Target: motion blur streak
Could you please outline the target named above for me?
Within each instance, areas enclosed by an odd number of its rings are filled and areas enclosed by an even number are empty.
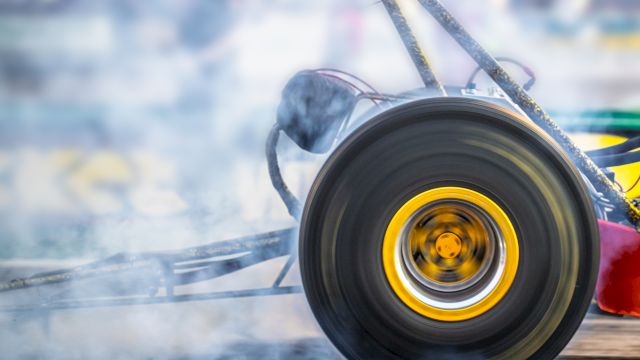
[[[309,1],[200,0],[147,2],[120,0],[79,1],[69,0],[0,2],[0,282],[42,271],[75,266],[121,252],[172,250],[295,225],[270,185],[263,153],[264,142],[275,119],[280,93],[289,78],[301,69],[331,67],[353,72],[389,94],[422,86],[381,4],[371,0]],[[286,295],[248,299],[61,311],[32,316],[0,314],[0,357],[72,359],[128,358],[295,357],[322,358],[337,356],[314,322],[303,295]],[[639,52],[640,6],[631,1],[448,0],[443,2],[490,52],[523,60],[536,71],[538,82],[532,93],[545,107],[558,111],[636,107],[639,101],[636,89],[640,81]],[[402,1],[403,10],[443,84],[464,84],[474,65],[415,2]],[[220,278],[175,289],[178,295],[220,290],[270,286],[286,258],[281,257]],[[279,157],[290,190],[303,200],[323,156],[304,154],[283,136]],[[296,265],[283,284],[300,284]],[[60,289],[67,295],[84,292],[81,287]],[[478,87],[491,85],[480,74]],[[357,115],[367,110],[360,104]]]

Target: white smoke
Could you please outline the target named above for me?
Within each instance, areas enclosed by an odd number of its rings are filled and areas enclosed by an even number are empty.
[[[112,1],[83,4],[75,2],[33,10],[18,6],[0,15],[0,50],[9,55],[0,60],[3,83],[0,87],[0,282],[49,270],[75,266],[121,252],[173,250],[295,225],[269,182],[263,153],[265,136],[275,120],[280,91],[289,78],[303,68],[336,67],[358,74],[385,92],[394,93],[420,87],[419,78],[381,5],[366,1],[189,1],[156,3]],[[250,357],[273,358],[338,356],[318,328],[302,295],[283,295],[271,297],[56,311],[44,315],[0,314],[0,358],[92,359]],[[492,54],[516,57],[537,71],[539,81],[533,93],[544,105],[564,110],[635,105],[637,95],[620,96],[619,86],[630,91],[638,79],[637,50],[601,48],[602,32],[595,28],[599,18],[583,6],[568,19],[551,12],[513,12],[509,1],[482,2],[462,0],[444,2]],[[409,19],[442,81],[461,86],[475,66],[418,5],[403,1]],[[281,257],[233,274],[177,289],[180,294],[270,286],[287,258]],[[285,139],[282,156],[285,179],[302,199],[322,158],[302,154]],[[554,21],[580,24],[574,33],[549,35],[548,24]],[[43,293],[34,288],[16,295],[18,300],[37,300]],[[293,267],[284,284],[300,284],[297,266]],[[85,282],[75,287],[62,287],[70,295],[82,295]],[[1,293],[0,304],[11,301],[8,294]]]

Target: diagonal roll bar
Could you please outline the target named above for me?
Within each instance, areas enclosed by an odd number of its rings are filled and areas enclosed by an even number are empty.
[[[592,183],[596,190],[600,192],[620,209],[624,209],[627,218],[637,229],[640,225],[640,211],[626,198],[625,194],[618,190],[615,186],[603,172],[568,136],[523,88],[515,82],[500,64],[474,39],[470,35],[452,15],[438,0],[417,0],[458,43],[505,93],[510,97],[512,101],[522,109],[535,124],[541,128],[555,140],[571,158],[576,165]],[[420,65],[416,63],[419,68],[428,64]],[[386,4],[394,1],[382,1]],[[404,37],[403,32],[399,34]]]
[[[432,70],[428,60],[417,41],[400,8],[395,0],[381,0],[385,7],[411,58],[426,88],[434,89],[446,96],[446,92],[443,86],[439,81]]]

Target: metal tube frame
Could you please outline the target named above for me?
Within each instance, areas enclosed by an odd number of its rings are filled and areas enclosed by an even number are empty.
[[[403,42],[426,88],[434,89],[446,96],[446,91],[435,75],[427,58],[417,41],[414,34],[400,8],[395,0],[381,0]]]
[[[443,7],[439,0],[417,0],[445,30],[510,98],[513,103],[520,107],[529,118],[555,140],[569,156],[577,167],[591,182],[596,190],[601,193],[607,198],[618,208],[624,210],[627,218],[637,229],[640,225],[640,210],[626,198],[625,194],[617,189],[613,183],[593,161],[590,157],[581,150],[542,108],[505,70],[462,26],[447,9]],[[418,44],[410,28],[400,10],[396,0],[382,0],[415,65],[427,88],[431,87],[442,88]]]
[[[0,306],[0,313],[36,313],[40,312],[45,313],[57,310],[65,310],[86,308],[107,307],[175,303],[201,301],[218,299],[255,297],[260,296],[281,295],[296,294],[304,292],[302,286],[294,285],[289,286],[276,286],[260,288],[237,290],[221,291],[202,293],[178,295],[108,298],[85,299],[60,301],[56,302],[33,305],[31,304],[8,307],[4,308]]]
[[[39,302],[0,305],[0,313],[46,312],[52,310],[98,307],[180,302],[239,297],[292,294],[302,292],[302,286],[282,286],[283,281],[297,258],[293,252],[296,228],[288,228],[209,244],[175,251],[152,253],[120,254],[72,269],[61,270],[40,274],[27,278],[13,280],[7,283],[0,283],[0,293],[8,291],[23,290],[50,285],[63,285],[70,282],[85,280],[105,281],[110,276],[116,277],[136,273],[141,274],[134,280],[145,284],[139,288],[104,294],[99,293],[84,296],[77,299],[58,298],[50,293],[42,294],[38,290]],[[201,294],[175,294],[175,287],[208,280],[250,267],[258,263],[286,255],[290,257],[282,267],[271,287],[233,291],[218,291]],[[155,296],[160,288],[166,289],[166,295]],[[84,285],[90,288],[96,283],[89,282]],[[143,292],[139,291],[144,286],[149,287]],[[227,260],[224,256],[236,256]]]

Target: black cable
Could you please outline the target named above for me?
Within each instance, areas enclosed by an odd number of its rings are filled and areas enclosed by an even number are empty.
[[[640,176],[638,176],[633,184],[626,190],[622,190],[626,193],[627,193],[634,189],[640,182]]]
[[[312,71],[323,73],[327,72],[331,72],[341,74],[349,77],[356,80],[367,87],[368,88],[373,92],[379,95],[381,95],[381,93],[372,86],[372,85],[361,78],[351,73],[341,70],[333,68],[319,68]]]
[[[598,156],[592,157],[593,162],[600,167],[604,167],[619,166],[633,163],[640,162],[640,152],[627,152],[627,153],[608,155]]]
[[[600,156],[609,155],[619,154],[633,150],[640,147],[640,136],[636,137],[630,138],[625,141],[625,142],[615,145],[590,151],[586,151],[586,154],[592,157],[596,156]]]
[[[495,60],[502,62],[506,62],[514,64],[520,67],[530,78],[523,86],[523,89],[526,91],[530,90],[536,82],[536,78],[535,73],[532,69],[515,59],[508,57],[496,57]],[[467,89],[475,89],[476,85],[474,81],[476,77],[481,70],[479,65],[472,73],[469,78],[465,87]]]
[[[290,215],[296,219],[299,219],[301,208],[301,203],[289,189],[282,176],[278,162],[276,148],[280,133],[280,128],[277,122],[271,130],[267,139],[266,146],[266,153],[269,175],[273,186],[276,190],[283,201]]]

